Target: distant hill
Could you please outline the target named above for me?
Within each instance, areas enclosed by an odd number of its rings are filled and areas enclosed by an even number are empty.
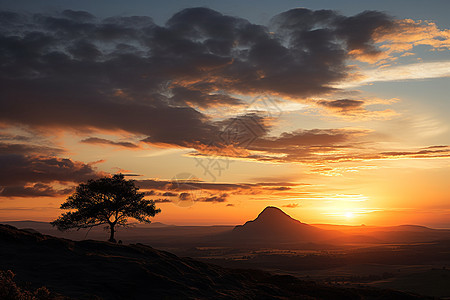
[[[238,270],[228,269],[186,258],[180,258],[168,252],[160,251],[142,244],[120,245],[89,240],[77,242],[17,229],[8,225],[0,225],[0,270],[11,270],[17,274],[16,280],[19,284],[24,283],[32,288],[44,286],[59,294],[78,299],[92,299],[96,297],[107,299],[277,299],[427,299],[421,297],[391,290],[358,287],[346,288],[303,281],[291,276],[272,275],[266,272],[253,270]]]
[[[284,243],[310,243],[323,242],[342,235],[339,231],[325,230],[301,222],[291,217],[277,207],[268,206],[258,215],[256,219],[247,222],[243,225],[236,226],[230,234],[232,240],[248,244],[259,243],[269,245]]]
[[[294,219],[277,207],[268,206],[253,220],[237,226],[182,226],[168,225],[157,222],[146,224],[133,223],[129,228],[118,228],[117,234],[117,240],[121,240],[125,243],[150,243],[155,246],[167,250],[179,253],[178,250],[202,246],[212,247],[219,246],[237,248],[241,247],[250,248],[309,249],[332,249],[338,247],[351,247],[357,245],[370,245],[432,242],[446,240],[450,240],[450,229],[434,229],[416,225],[384,226],[353,226],[322,224],[310,225]],[[61,232],[46,222],[24,221],[12,221],[6,223],[21,229],[35,230],[43,234],[74,240],[83,240],[87,239],[106,240],[109,234],[101,226],[90,229],[74,230]]]
[[[246,247],[260,247],[287,248],[298,247],[306,249],[311,248],[321,248],[335,246],[351,245],[360,244],[369,245],[392,243],[411,243],[430,242],[450,239],[450,230],[428,228],[423,226],[413,225],[405,225],[385,227],[369,226],[351,226],[322,224],[310,225],[294,219],[277,207],[268,206],[253,220],[247,222],[243,225],[238,225],[230,232],[225,232],[209,240],[237,247],[238,245]]]
[[[318,228],[338,230],[348,235],[346,238],[339,240],[352,240],[356,242],[372,241],[375,243],[409,243],[432,242],[444,240],[450,240],[450,230],[446,229],[435,229],[417,225],[381,226],[350,226],[340,225],[318,224],[313,225]],[[335,242],[339,241],[337,238]]]
[[[159,247],[168,247],[186,245],[190,247],[197,245],[202,241],[207,241],[209,236],[233,230],[234,226],[182,226],[168,225],[157,222],[153,222],[149,224],[132,223],[128,228],[119,227],[116,232],[117,240],[121,240],[125,243],[135,243],[139,242],[146,243],[150,243]],[[82,240],[89,239],[102,240],[106,241],[108,237],[108,232],[104,230],[103,225],[89,229],[73,230],[62,232],[51,226],[50,223],[31,221],[10,221],[4,223],[11,225],[20,229],[35,230],[43,234],[74,240]]]

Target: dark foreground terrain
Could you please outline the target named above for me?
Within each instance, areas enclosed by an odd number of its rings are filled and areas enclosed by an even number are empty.
[[[364,287],[345,287],[300,280],[295,277],[286,275],[274,275],[263,271],[230,269],[200,262],[190,258],[180,258],[168,252],[156,250],[143,244],[119,245],[96,241],[73,241],[22,230],[6,225],[0,225],[0,270],[11,270],[18,275],[15,279],[19,286],[23,285],[32,290],[45,286],[54,294],[77,299],[155,299],[331,299],[429,299],[420,296],[384,289]],[[7,299],[5,295],[0,295],[1,299]]]

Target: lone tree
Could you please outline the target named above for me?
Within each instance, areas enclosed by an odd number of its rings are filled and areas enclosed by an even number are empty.
[[[68,197],[66,201],[61,205],[61,209],[74,210],[63,214],[57,219],[50,224],[56,226],[59,230],[64,231],[75,228],[78,230],[84,228],[90,228],[105,224],[109,225],[110,235],[109,242],[116,242],[114,236],[116,226],[128,226],[128,218],[133,218],[140,222],[147,223],[151,223],[150,218],[162,210],[156,209],[153,201],[144,199],[144,193],[140,193],[132,180],[126,180],[122,174],[118,174],[111,177],[106,177],[94,180],[89,180],[86,184],[82,183],[76,189],[75,193]]]

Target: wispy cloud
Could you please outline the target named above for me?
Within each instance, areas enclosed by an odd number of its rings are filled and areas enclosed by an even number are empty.
[[[131,149],[139,148],[139,145],[130,142],[112,141],[112,140],[94,137],[88,137],[90,138],[83,139],[81,142],[83,143],[101,145],[106,145],[119,147],[128,148],[133,148]]]
[[[376,82],[401,81],[410,80],[415,80],[448,77],[450,76],[450,61],[439,61],[435,62],[425,62],[403,65],[399,65],[366,70],[360,70],[360,77],[356,77],[355,80],[342,83],[335,85],[335,87],[344,88],[348,88],[355,87]]]

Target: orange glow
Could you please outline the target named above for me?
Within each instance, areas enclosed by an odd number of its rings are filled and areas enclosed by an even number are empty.
[[[20,52],[24,59],[12,59],[0,67],[6,94],[0,114],[0,221],[13,220],[52,221],[61,213],[59,207],[77,185],[90,179],[122,172],[142,186],[141,190],[163,210],[153,221],[179,225],[237,225],[252,219],[267,206],[277,206],[301,222],[358,225],[386,225],[415,224],[450,228],[450,133],[448,96],[450,29],[440,27],[438,21],[398,19],[387,14],[370,12],[371,19],[364,13],[352,18],[332,11],[318,13],[305,28],[294,29],[304,25],[285,18],[304,9],[279,16],[273,27],[225,14],[215,20],[219,30],[201,29],[213,18],[186,26],[187,34],[180,34],[183,25],[131,25],[138,17],[116,25],[118,34],[99,38],[104,30],[100,17],[92,22],[92,36],[65,35],[41,22],[47,18],[24,16],[5,23],[4,40],[12,43],[7,56],[15,57],[17,45],[33,45],[35,37],[26,30],[35,26],[47,46]],[[173,181],[181,174],[187,175],[193,188],[179,188]],[[77,54],[76,47],[92,47],[90,57]],[[55,63],[56,58],[70,60],[66,72]],[[193,22],[179,13],[173,22]],[[363,27],[355,33],[353,24],[355,20]],[[124,39],[119,32],[135,32]],[[199,9],[198,16],[210,10]]]

